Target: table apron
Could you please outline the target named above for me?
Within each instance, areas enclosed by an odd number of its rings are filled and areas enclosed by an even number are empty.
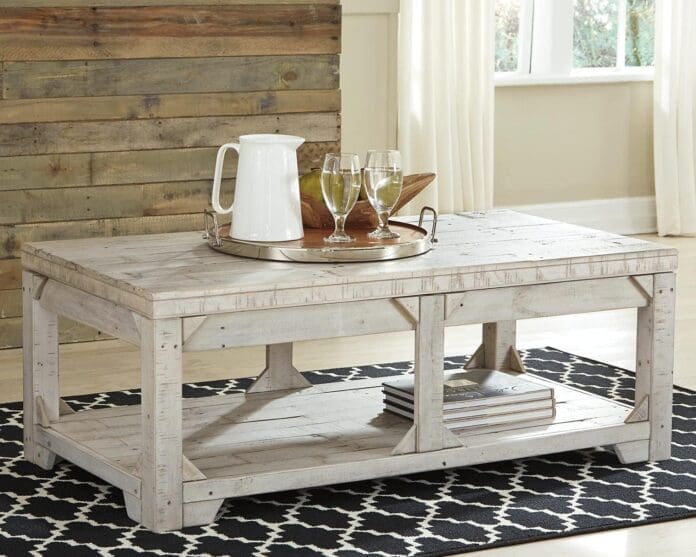
[[[418,321],[418,296],[363,301],[301,306],[263,310],[236,312],[183,318],[184,351],[199,351],[262,344],[268,344],[414,330]],[[457,292],[445,294],[445,326],[451,326],[601,311],[643,307],[649,305],[652,286],[652,275],[633,277],[619,277]]]

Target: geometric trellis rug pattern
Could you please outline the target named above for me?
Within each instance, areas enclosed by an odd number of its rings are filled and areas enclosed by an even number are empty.
[[[127,518],[120,492],[64,461],[48,473],[22,459],[21,403],[0,405],[0,555],[58,557],[155,555],[160,556],[303,556],[366,556],[444,555],[600,530],[696,516],[696,393],[676,387],[674,397],[673,459],[665,462],[621,465],[613,454],[602,449],[561,453],[542,457],[267,495],[227,500],[213,525],[156,535],[136,525]],[[551,348],[532,349],[523,353],[525,364],[532,373],[624,402],[632,401],[633,373]],[[314,383],[393,376],[410,372],[411,362],[316,371],[304,374]],[[83,409],[139,403],[137,390],[69,398],[72,407]],[[184,385],[186,397],[222,395],[247,388],[250,379]],[[447,359],[447,369],[461,368],[468,357],[456,357]]]

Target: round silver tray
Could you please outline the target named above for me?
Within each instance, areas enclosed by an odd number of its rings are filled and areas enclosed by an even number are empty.
[[[253,242],[234,239],[229,236],[230,224],[219,225],[216,213],[205,210],[205,238],[212,249],[226,254],[263,260],[302,262],[307,263],[383,261],[406,258],[424,254],[431,250],[436,241],[437,214],[435,210],[425,206],[421,212],[418,226],[390,220],[390,227],[400,234],[401,238],[393,240],[370,240],[367,235],[371,230],[348,230],[349,234],[356,238],[356,242],[345,245],[327,245],[323,239],[331,234],[331,230],[317,229],[305,229],[305,237],[299,240],[284,242]],[[431,232],[423,229],[423,222],[426,212],[431,212],[433,216]]]

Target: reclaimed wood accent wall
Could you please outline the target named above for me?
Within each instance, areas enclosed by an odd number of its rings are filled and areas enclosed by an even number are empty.
[[[308,141],[299,151],[300,171],[319,166],[324,153],[340,147],[339,55],[341,40],[341,7],[336,0],[0,0],[0,348],[21,345],[20,246],[31,241],[202,229],[202,210],[208,206],[216,147],[245,133],[285,133],[303,136]],[[101,334],[77,323],[63,322],[62,341],[89,340]],[[231,158],[226,169],[227,191],[232,192],[235,166]]]

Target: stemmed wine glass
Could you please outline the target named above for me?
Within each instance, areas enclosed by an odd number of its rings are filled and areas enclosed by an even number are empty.
[[[388,220],[391,213],[398,201],[403,187],[403,177],[400,152],[393,150],[386,151],[368,151],[365,167],[365,188],[370,203],[378,215],[379,227],[368,235],[372,239],[395,239],[401,236],[389,228]]]
[[[335,225],[335,230],[332,235],[324,239],[326,243],[346,243],[351,242],[355,240],[345,232],[345,221],[355,205],[359,196],[361,187],[361,173],[359,157],[355,154],[346,153],[344,154],[327,154],[324,161],[321,178],[322,192],[326,205],[334,217]]]

